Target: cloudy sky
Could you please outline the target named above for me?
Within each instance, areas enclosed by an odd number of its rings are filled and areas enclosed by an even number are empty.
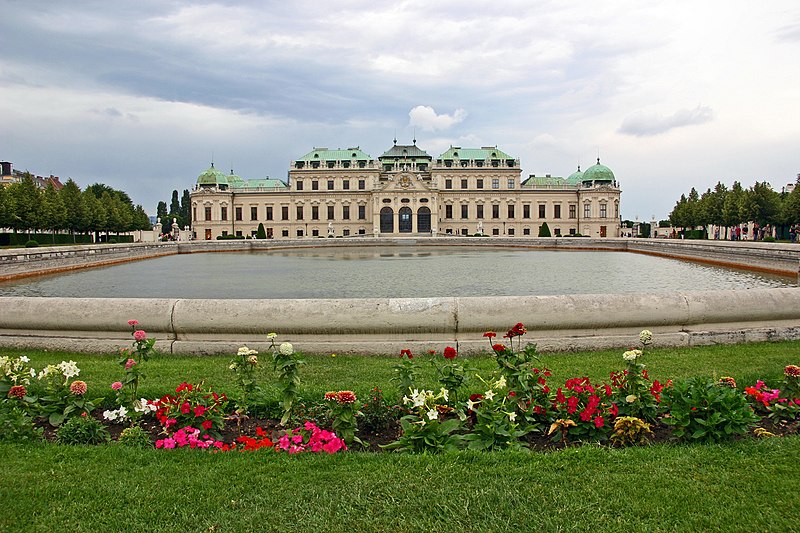
[[[0,159],[12,161],[17,169],[74,179],[82,188],[97,181],[125,190],[152,215],[159,200],[169,201],[172,189],[189,189],[210,163],[246,178],[286,178],[290,162],[316,147],[360,147],[376,158],[391,146],[393,137],[437,155],[452,145],[465,147],[496,146],[521,159],[523,174],[568,176],[579,163],[584,170],[598,158],[614,171],[623,189],[623,218],[666,218],[680,195],[694,186],[701,192],[717,183],[768,181],[778,190],[800,172],[800,4],[796,0],[742,1],[591,2],[511,0],[503,2],[375,0],[191,2],[161,0],[57,2],[0,0]]]

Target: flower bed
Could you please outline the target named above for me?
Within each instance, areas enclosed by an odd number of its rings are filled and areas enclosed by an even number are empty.
[[[153,399],[141,398],[137,391],[149,358],[155,354],[154,343],[134,320],[130,322],[133,345],[116,358],[124,375],[104,392],[115,401],[114,408],[98,408],[103,399],[94,397],[73,360],[46,366],[38,373],[27,358],[0,357],[0,440],[46,439],[66,443],[118,441],[167,449],[185,447],[213,451],[250,451],[265,448],[287,453],[338,453],[358,450],[428,452],[470,448],[487,451],[505,449],[548,450],[589,443],[618,447],[671,441],[717,442],[748,437],[764,438],[797,433],[800,410],[800,367],[787,365],[781,381],[766,385],[762,380],[740,389],[733,378],[696,378],[662,383],[650,378],[645,362],[653,334],[643,330],[639,347],[622,353],[619,369],[602,382],[581,375],[558,380],[541,362],[533,344],[522,344],[527,331],[523,324],[515,324],[498,343],[494,332],[484,333],[497,367],[491,375],[478,375],[451,345],[417,358],[408,350],[402,350],[394,379],[402,400],[388,403],[379,388],[360,399],[352,390],[331,391],[318,398],[304,398],[298,393],[304,361],[289,342],[278,344],[272,332],[270,353],[260,361],[258,352],[242,346],[227,367],[235,375],[236,390],[218,391],[208,383],[179,383],[172,393]],[[259,384],[261,363],[268,359],[280,388],[280,398],[266,401]],[[424,365],[432,365],[440,386],[438,390],[419,387],[417,378]]]

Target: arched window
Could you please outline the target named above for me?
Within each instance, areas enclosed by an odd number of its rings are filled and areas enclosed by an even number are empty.
[[[387,206],[382,208],[380,212],[380,232],[381,234],[394,232],[394,214],[392,208]]]
[[[398,211],[399,221],[398,225],[400,233],[412,233],[412,210],[408,207],[403,207]]]

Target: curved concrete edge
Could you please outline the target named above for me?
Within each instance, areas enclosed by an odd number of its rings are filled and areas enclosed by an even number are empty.
[[[158,340],[157,349],[163,353],[207,354],[234,353],[242,344],[261,351],[270,347],[265,334],[273,330],[279,334],[279,340],[293,342],[298,350],[311,353],[395,354],[406,348],[419,352],[453,346],[465,353],[485,352],[490,346],[481,333],[492,330],[501,334],[519,321],[530,329],[524,340],[536,343],[542,351],[599,349],[636,346],[641,329],[651,329],[656,335],[656,346],[683,346],[775,340],[794,340],[800,337],[800,290],[795,288],[681,293],[512,297],[403,299],[293,300],[178,300],[172,299],[0,298],[0,346],[90,352],[114,352],[132,345],[131,330],[126,321],[136,319],[149,336]]]

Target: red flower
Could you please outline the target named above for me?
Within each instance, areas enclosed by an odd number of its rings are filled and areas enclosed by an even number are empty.
[[[492,349],[496,352],[500,353],[505,351],[506,349],[505,345],[499,343],[492,345]]]
[[[788,365],[785,367],[784,374],[788,377],[800,377],[800,368],[796,365]]]
[[[492,331],[488,331],[483,334],[483,337],[489,338],[490,339],[496,337],[497,335],[496,333]]]
[[[612,391],[611,387],[607,384],[605,384],[603,385],[606,396],[610,396],[612,395]]]
[[[407,356],[408,359],[412,359],[413,357],[412,353],[410,349],[402,349],[400,352],[400,357]]]
[[[533,410],[534,413],[537,414],[544,414],[545,412],[545,411],[541,406],[537,405],[536,405]]]
[[[609,412],[612,417],[615,418],[618,416],[619,410],[617,405],[612,403]]]
[[[8,398],[16,398],[21,399],[25,397],[27,393],[27,391],[25,387],[21,385],[13,385],[8,392]]]
[[[508,393],[508,397],[512,397],[510,398],[516,397],[516,393],[515,391],[511,391]]]
[[[594,423],[596,427],[596,428],[600,428],[604,426],[605,422],[602,416],[598,416],[594,419]]]
[[[429,351],[428,349],[428,354],[431,355],[435,355],[437,353],[436,350],[432,349],[430,349]]]
[[[457,353],[455,349],[449,346],[446,346],[443,352],[443,356],[447,359],[450,360],[454,359],[457,355]]]
[[[579,398],[576,396],[572,396],[567,400],[568,410],[567,410],[569,414],[573,414],[577,409],[578,401],[579,403]]]
[[[186,414],[190,413],[191,412],[191,408],[188,402],[184,402],[181,407],[181,413]]]
[[[199,405],[195,407],[194,411],[195,417],[199,417],[203,416],[207,409],[203,406]]]
[[[511,332],[512,331],[518,336],[524,335],[528,331],[522,323],[518,323],[512,328]]]
[[[212,420],[206,420],[202,422],[201,425],[205,430],[209,430],[212,428],[213,424]]]
[[[337,402],[341,404],[353,404],[356,400],[356,395],[351,391],[339,391],[337,397]]]
[[[560,386],[557,390],[556,395],[556,401],[561,404],[565,403],[566,402],[566,398],[563,393],[561,388]]]
[[[540,385],[544,385],[546,384],[546,380],[545,378],[540,376],[537,380],[537,383]]]
[[[470,395],[469,399],[474,402],[475,402],[484,398],[484,395],[479,393],[474,394]]]
[[[552,375],[551,371],[549,369],[545,369],[544,374],[545,377],[551,377]]]

